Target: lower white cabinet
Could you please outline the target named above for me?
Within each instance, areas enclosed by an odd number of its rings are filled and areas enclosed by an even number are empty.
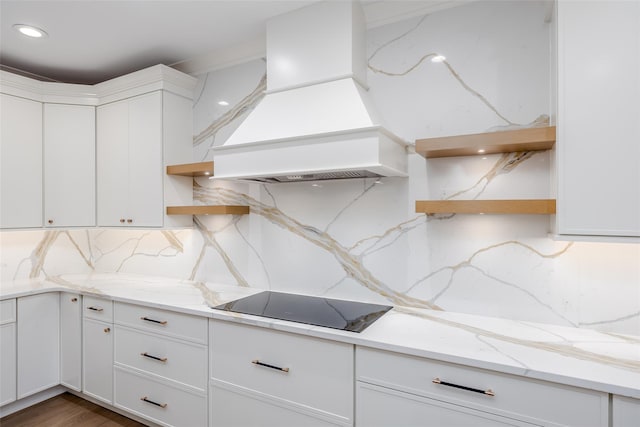
[[[16,299],[5,300],[0,302],[0,406],[16,401]]]
[[[83,301],[84,316],[83,320],[82,361],[82,379],[83,385],[82,389],[84,393],[98,400],[111,404],[113,403],[113,325],[111,316],[113,303],[108,300],[84,296]]]
[[[597,426],[608,427],[608,394],[457,365],[367,348],[356,347],[356,426],[423,426],[514,425],[518,426],[533,425]]]
[[[348,426],[353,424],[353,390],[354,372],[353,345],[308,337],[256,327],[211,320],[209,330],[211,386],[210,396],[211,404],[210,421],[212,426],[247,425],[337,425]]]
[[[60,384],[77,391],[81,391],[82,387],[81,379],[82,353],[82,296],[72,293],[62,292],[60,295]]]
[[[636,399],[615,395],[612,396],[612,427],[637,427],[640,423],[640,399]]]
[[[17,398],[19,399],[60,384],[59,365],[59,296],[57,292],[22,297],[17,299]]]

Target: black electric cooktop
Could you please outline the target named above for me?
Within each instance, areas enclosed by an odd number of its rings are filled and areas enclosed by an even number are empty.
[[[360,333],[393,307],[391,306],[325,298],[269,291],[259,293],[211,308],[228,311],[302,323]]]

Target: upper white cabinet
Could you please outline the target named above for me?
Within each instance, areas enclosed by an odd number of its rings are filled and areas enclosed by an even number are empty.
[[[95,226],[95,107],[83,105],[44,104],[44,222],[46,227],[77,227]]]
[[[640,1],[573,1],[559,0],[558,5],[558,97],[557,148],[558,182],[557,233],[562,235],[613,236],[640,236]]]
[[[0,228],[80,227],[103,226],[132,227],[183,227],[192,225],[192,217],[188,215],[166,215],[166,206],[186,206],[192,204],[192,177],[166,175],[166,165],[188,163],[192,154],[192,98],[196,79],[162,64],[91,86],[41,82],[0,70],[1,105],[0,174]]]
[[[42,227],[42,103],[31,100],[2,93],[0,97],[0,228],[23,228]]]
[[[188,161],[191,151],[191,100],[165,91],[157,91],[97,107],[97,152],[98,226],[160,227],[165,226],[190,226],[192,217],[182,216],[166,217],[165,210],[166,205],[190,203],[191,197],[191,179],[184,177],[167,177],[164,171],[167,164]]]

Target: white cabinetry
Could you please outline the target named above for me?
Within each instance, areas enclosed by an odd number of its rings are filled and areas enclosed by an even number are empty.
[[[211,320],[209,329],[210,335],[210,366],[211,378],[210,401],[210,426],[236,426],[257,425],[270,426],[289,425],[304,426],[353,425],[353,349],[352,345],[290,334],[261,328]]]
[[[189,162],[191,153],[191,100],[166,91],[156,91],[99,106],[97,110],[97,158],[98,226],[160,227],[165,226],[189,226],[192,218],[183,216],[165,217],[165,207],[170,204],[188,204],[191,199],[191,180],[186,177],[167,177],[163,168],[168,164]]]
[[[207,319],[199,317],[147,307],[122,303],[115,303],[114,405],[120,408],[161,425],[172,426],[205,426],[207,422],[207,382],[208,374]]]
[[[42,227],[42,103],[6,94],[0,94],[0,228],[19,228]]]
[[[604,427],[608,425],[608,394],[523,378],[488,371],[372,349],[357,347],[356,354],[356,426],[432,425],[437,426],[488,425],[546,425],[597,426]]]
[[[83,300],[83,309],[84,317],[83,321],[82,360],[82,372],[83,392],[92,397],[112,405],[113,399],[113,305],[112,301],[98,298],[85,296]]]
[[[82,350],[82,296],[77,294],[62,292],[60,295],[60,384],[77,391],[81,391],[82,386],[81,382]]]
[[[80,227],[95,226],[95,107],[82,105],[48,104],[44,103],[44,214],[45,226],[62,227]]]
[[[17,399],[22,398],[54,386],[60,384],[59,367],[59,294],[55,292],[29,296],[18,298],[17,303]]]
[[[558,108],[557,141],[558,188],[557,233],[563,235],[621,236],[640,236],[640,101],[640,1],[577,1],[559,0],[558,5]]]
[[[0,406],[10,403],[16,400],[16,299],[5,300],[0,302]]]
[[[612,400],[612,427],[636,427],[640,422],[640,400],[621,396],[613,395]]]

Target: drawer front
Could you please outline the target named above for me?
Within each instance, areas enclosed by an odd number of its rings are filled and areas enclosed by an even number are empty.
[[[333,342],[261,328],[211,320],[210,329],[211,336],[210,345],[210,370],[212,378],[282,399],[319,409],[352,420],[353,406],[353,345]]]
[[[207,401],[206,394],[192,393],[179,388],[170,386],[162,382],[130,372],[115,366],[114,371],[115,406],[162,425],[169,426],[207,426]]]
[[[109,323],[113,323],[113,302],[110,300],[88,296],[83,296],[83,314],[85,318],[89,318]]]
[[[115,323],[165,335],[188,340],[203,344],[207,344],[207,318],[195,316],[159,309],[123,303],[115,303]]]
[[[196,388],[206,393],[207,381],[207,346],[177,340],[159,335],[142,332],[118,325],[115,329],[115,362],[158,375]]]
[[[249,426],[272,427],[321,427],[352,426],[351,422],[335,417],[327,417],[325,413],[317,414],[305,407],[290,406],[281,402],[272,402],[267,398],[244,391],[231,388],[220,388],[213,385],[210,390],[211,396],[211,409],[212,419],[211,426],[216,427],[245,427]],[[238,408],[251,408],[251,410],[238,410]]]
[[[569,425],[592,426],[606,426],[608,422],[608,395],[604,393],[561,385],[468,367],[361,347],[356,348],[356,380],[410,393],[416,394],[502,415],[515,417],[531,423],[557,423]],[[457,388],[453,385],[465,386],[471,389]],[[483,393],[489,390],[493,395]]]
[[[9,299],[7,300],[0,301],[0,325],[10,323],[16,322],[16,299]]]

